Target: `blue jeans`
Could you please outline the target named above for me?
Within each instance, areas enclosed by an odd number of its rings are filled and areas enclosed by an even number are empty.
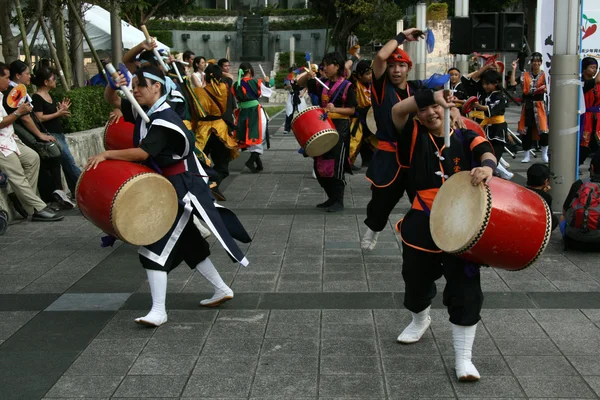
[[[68,146],[66,140],[65,135],[61,133],[49,133],[57,139],[57,143],[60,145],[61,149],[61,159],[60,157],[61,164],[65,177],[69,189],[73,196],[77,195],[76,194],[76,185],[81,172],[79,168],[76,164]]]

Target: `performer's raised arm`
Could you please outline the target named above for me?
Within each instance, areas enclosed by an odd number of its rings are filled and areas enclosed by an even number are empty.
[[[387,65],[387,60],[397,48],[399,46],[405,41],[416,41],[420,37],[424,37],[422,32],[415,28],[410,28],[400,33],[394,38],[387,42],[378,52],[373,64],[373,70],[374,78],[377,79],[383,75],[386,71]]]

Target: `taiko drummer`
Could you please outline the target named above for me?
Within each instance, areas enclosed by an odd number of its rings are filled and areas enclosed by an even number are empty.
[[[161,70],[152,65],[138,69],[133,78],[133,96],[146,112],[150,122],[146,122],[128,100],[120,98],[111,86],[106,87],[105,99],[116,108],[120,108],[126,121],[135,123],[134,142],[135,148],[130,149],[106,151],[90,158],[86,170],[92,169],[105,160],[118,160],[134,162],[142,162],[167,178],[175,188],[179,202],[178,215],[172,227],[164,237],[151,245],[141,247],[139,251],[140,260],[147,273],[152,299],[152,309],[147,315],[135,320],[139,324],[159,326],[167,322],[166,308],[167,274],[184,261],[192,268],[197,269],[214,287],[214,296],[199,303],[204,306],[214,306],[232,298],[233,292],[222,279],[209,258],[210,247],[192,220],[194,215],[203,219],[232,258],[243,265],[247,265],[248,261],[231,236],[243,242],[250,242],[249,236],[233,213],[218,212],[208,186],[206,173],[193,153],[195,138],[166,100],[170,81],[166,80]]]
[[[395,105],[392,110],[393,123],[398,133],[398,144],[411,149],[408,185],[416,194],[410,210],[398,225],[403,244],[403,260],[402,273],[406,286],[404,306],[412,312],[412,321],[397,338],[398,342],[407,344],[418,342],[429,326],[431,320],[429,314],[432,299],[436,294],[435,281],[443,275],[447,279],[443,300],[448,309],[454,339],[456,375],[460,381],[477,380],[481,377],[471,361],[471,351],[483,301],[483,296],[480,284],[479,266],[470,264],[457,257],[443,252],[434,244],[429,227],[429,215],[436,193],[448,177],[460,171],[471,171],[471,181],[474,186],[491,179],[497,163],[490,143],[475,132],[468,130],[457,131],[450,135],[450,147],[444,147],[443,117],[444,109],[452,106],[445,101],[442,91],[436,92],[425,90]],[[415,112],[418,118],[412,118]],[[475,164],[480,166],[472,168]]]

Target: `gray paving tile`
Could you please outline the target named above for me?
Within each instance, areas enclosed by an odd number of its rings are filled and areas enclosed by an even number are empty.
[[[250,387],[252,379],[252,375],[235,375],[227,374],[223,375],[209,374],[200,374],[196,375],[192,375],[187,384],[183,393],[183,397],[200,397],[205,398],[228,397],[240,397],[247,398],[250,391]]]
[[[274,324],[312,325],[319,326],[321,322],[321,310],[271,310],[269,318],[269,325]]]
[[[443,374],[446,372],[442,358],[438,355],[405,356],[400,354],[390,357],[382,357],[383,367],[386,375],[397,374],[403,374],[420,375],[424,374],[426,375]]]
[[[261,323],[254,323],[232,322],[230,323],[218,323],[214,324],[210,333],[211,337],[238,337],[242,336],[247,337],[263,337],[265,332],[265,325]]]
[[[377,346],[374,339],[368,340],[362,340],[342,338],[338,339],[334,339],[322,340],[321,352],[321,356],[378,356]]]
[[[45,396],[50,397],[102,397],[111,396],[115,391],[121,382],[123,376],[89,376],[63,375]]]
[[[596,396],[586,384],[583,378],[579,376],[556,376],[534,377],[522,377],[516,376],[528,397],[564,397],[595,398]]]
[[[192,373],[193,374],[206,375],[210,374],[221,375],[251,375],[255,373],[258,361],[258,354],[250,356],[234,354],[229,355],[200,356]]]
[[[141,398],[160,397],[176,397],[180,395],[186,383],[188,376],[155,376],[130,375],[125,377],[114,395],[115,398],[124,397],[137,397]]]
[[[322,330],[322,339],[329,339],[334,340],[342,338],[359,339],[375,339],[375,331],[373,325],[359,324],[324,324]]]
[[[595,393],[595,394],[600,396],[600,376],[584,376],[585,380]]]
[[[137,359],[129,371],[127,375],[185,375],[191,372],[198,358],[197,356],[186,356],[179,354],[159,354],[155,355],[147,354],[142,354]]]
[[[304,397],[309,398],[316,396],[317,392],[317,374],[297,374],[293,375],[281,374],[265,374],[257,373],[254,380],[251,391],[251,396],[264,397],[273,396],[279,398],[300,398]]]
[[[383,377],[380,375],[374,375],[357,374],[353,375],[321,375],[319,382],[319,396],[326,397],[338,397],[349,398],[353,397],[364,398],[370,398],[385,397],[385,391],[383,385]]]
[[[454,398],[454,392],[447,375],[415,374],[386,374],[386,380],[389,396],[392,399],[436,398],[449,397]]]
[[[600,376],[600,360],[597,355],[592,356],[567,356],[567,358],[575,368],[579,374],[584,375],[596,375]]]
[[[294,354],[308,356],[318,356],[319,346],[319,339],[301,339],[273,338],[269,338],[264,340],[261,351],[261,355],[292,355]]]
[[[320,373],[323,375],[336,375],[340,374],[344,375],[365,374],[381,374],[381,362],[379,357],[367,357],[345,356],[322,356],[320,362]]]
[[[218,311],[216,310],[202,310],[202,312],[198,312],[197,310],[168,310],[168,315],[169,323],[212,323],[215,321]]]
[[[515,374],[515,375],[520,377],[533,376],[564,376],[577,375],[576,371],[570,364],[565,357],[553,356],[505,356],[506,361]]]
[[[502,354],[507,356],[512,355],[535,356],[544,356],[561,355],[560,351],[556,346],[548,337],[544,339],[505,339],[495,340],[495,342]]]
[[[66,293],[61,296],[45,310],[48,311],[118,311],[132,293]]]
[[[142,355],[151,355],[155,356],[166,355],[198,356],[204,345],[205,337],[201,337],[197,339],[186,338],[184,339],[175,338],[171,339],[167,338],[151,338],[147,343],[142,352]]]
[[[38,313],[35,311],[0,311],[0,339],[4,340],[7,339],[11,336],[36,315]]]
[[[517,381],[511,376],[484,376],[480,381],[474,382],[459,382],[456,378],[454,368],[452,368],[450,372],[452,375],[451,382],[459,398],[467,398],[510,397],[525,397]]]
[[[361,309],[357,310],[322,310],[322,325],[336,324],[363,324],[372,325],[374,320],[373,319],[373,315],[371,310],[367,310]]]
[[[258,365],[257,374],[282,374],[286,375],[307,374],[318,374],[319,360],[317,356],[305,356],[294,354],[279,354],[265,355],[263,354],[260,358]]]
[[[131,367],[136,359],[137,355],[133,354],[101,354],[87,351],[77,358],[77,359],[65,373],[65,375],[95,375],[118,376],[124,376]]]
[[[315,338],[320,336],[320,327],[317,325],[301,325],[297,324],[275,323],[269,323],[269,324],[265,333],[265,338]]]
[[[174,340],[179,339],[184,340],[188,339],[203,340],[208,334],[212,327],[212,324],[202,323],[170,323],[170,322],[156,329],[153,336],[153,339],[163,339]]]
[[[206,342],[201,354],[203,356],[229,356],[233,355],[258,356],[263,340],[262,338],[225,338],[209,337]]]

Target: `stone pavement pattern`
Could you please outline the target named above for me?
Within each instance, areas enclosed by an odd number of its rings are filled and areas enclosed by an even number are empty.
[[[438,294],[432,309],[433,324],[419,344],[403,346],[394,341],[411,317],[402,306],[401,252],[398,238],[390,228],[409,207],[404,198],[390,218],[390,226],[381,234],[376,251],[364,254],[360,249],[365,207],[371,195],[362,171],[349,178],[344,213],[329,215],[314,207],[324,195],[310,173],[311,163],[296,152],[298,147],[293,136],[281,134],[282,114],[272,120],[273,148],[264,155],[265,172],[256,175],[242,169],[246,153],[232,164],[232,175],[226,183],[227,206],[235,210],[255,240],[244,248],[251,263],[248,268],[234,266],[217,244],[211,258],[237,295],[220,309],[201,309],[197,302],[209,295],[210,287],[201,276],[183,265],[170,274],[167,301],[170,322],[155,330],[135,325],[132,319],[146,314],[150,304],[149,290],[134,247],[120,243],[106,250],[99,247],[101,232],[73,210],[62,222],[48,224],[17,222],[0,239],[0,399],[138,398],[249,399],[544,398],[598,398],[600,391],[600,261],[596,255],[564,252],[556,233],[541,261],[524,271],[510,273],[488,268],[481,270],[486,298],[474,348],[474,361],[483,379],[471,385],[456,382],[450,326],[440,298],[444,280],[438,281]],[[523,183],[526,166],[520,163],[511,161],[517,182]],[[513,123],[518,110],[511,107],[508,116]]]

